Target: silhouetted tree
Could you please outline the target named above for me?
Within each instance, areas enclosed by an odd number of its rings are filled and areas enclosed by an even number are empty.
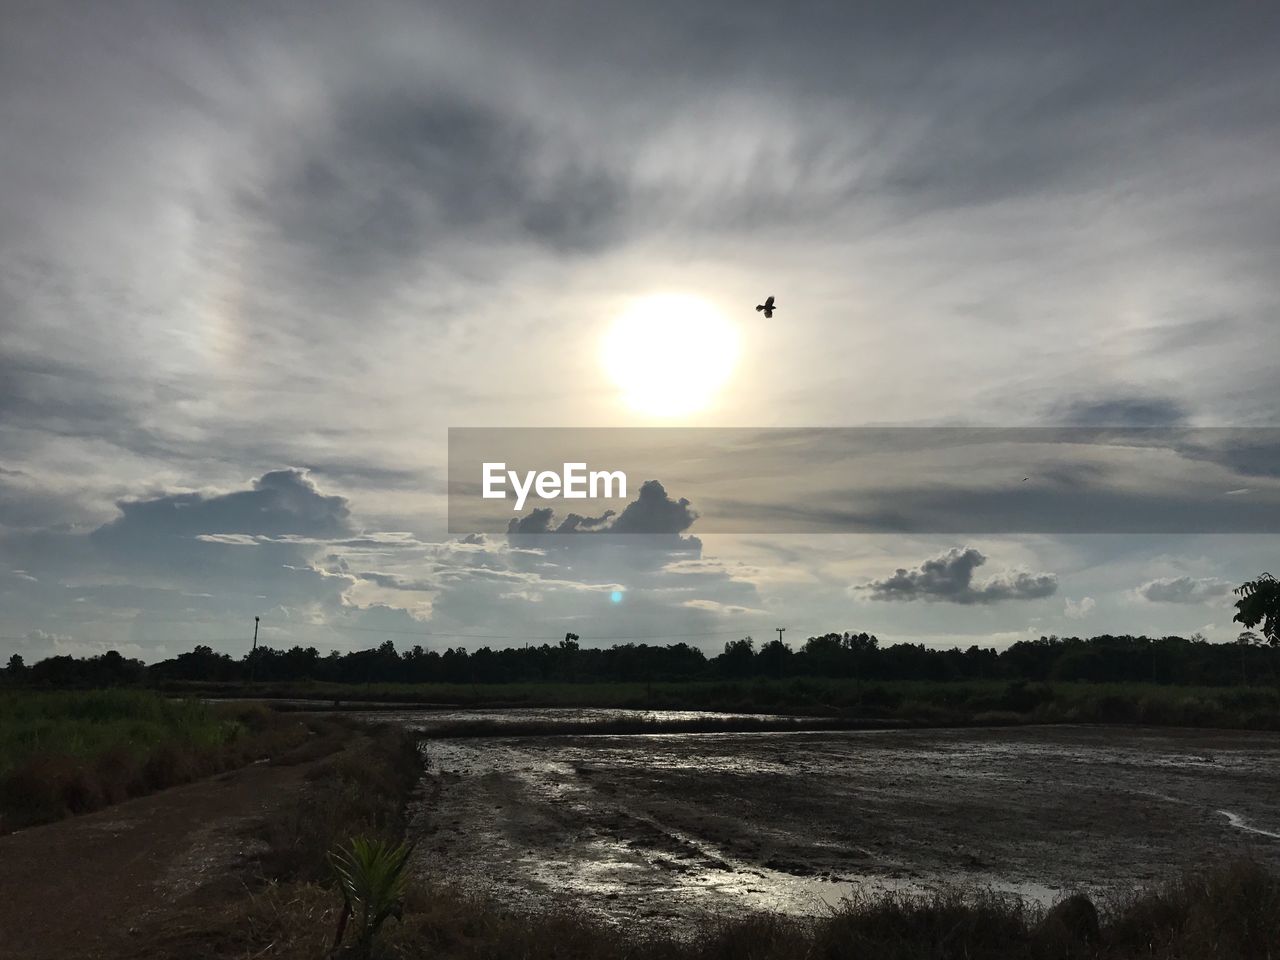
[[[1235,605],[1238,611],[1233,620],[1250,629],[1262,624],[1262,634],[1268,644],[1275,646],[1280,645],[1280,583],[1269,573],[1264,572],[1257,579],[1244,583],[1233,591],[1240,598]]]
[[[783,676],[787,671],[788,664],[794,655],[792,650],[781,639],[774,639],[765,644],[757,655],[761,673],[777,678]]]
[[[754,640],[750,636],[726,643],[722,654],[714,659],[719,672],[728,677],[743,677],[751,675],[755,657]]]
[[[6,679],[16,683],[25,677],[27,670],[25,662],[23,658],[20,654],[14,653],[9,659],[5,671]]]

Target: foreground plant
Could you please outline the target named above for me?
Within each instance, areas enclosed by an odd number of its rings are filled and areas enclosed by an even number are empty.
[[[357,930],[354,948],[358,956],[367,957],[382,926],[389,917],[401,918],[403,901],[408,889],[407,863],[413,847],[405,843],[393,844],[379,839],[353,838],[348,846],[339,848],[328,855],[345,901],[332,948],[335,952],[342,941],[350,919],[356,918]]]

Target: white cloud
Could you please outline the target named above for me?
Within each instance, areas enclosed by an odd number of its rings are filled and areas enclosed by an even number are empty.
[[[1064,613],[1068,618],[1075,619],[1083,619],[1089,616],[1096,607],[1096,602],[1092,597],[1086,596],[1077,601],[1067,598],[1065,601]]]

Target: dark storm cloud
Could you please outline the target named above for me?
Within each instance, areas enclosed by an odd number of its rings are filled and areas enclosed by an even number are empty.
[[[569,541],[559,539],[559,535],[572,534],[616,535],[647,535],[652,543],[668,542],[679,546],[680,550],[695,549],[700,543],[696,537],[682,537],[699,516],[687,498],[674,499],[668,495],[660,480],[648,480],[643,483],[636,497],[620,512],[606,511],[599,517],[585,517],[571,513],[557,523],[553,508],[535,508],[525,515],[508,521],[507,533],[510,538],[555,537],[550,542],[560,546],[566,545]]]
[[[609,527],[611,532],[620,533],[676,534],[686,532],[698,517],[687,498],[673,499],[667,493],[661,482],[653,479],[643,482],[636,500],[628,504]]]
[[[736,582],[722,571],[692,574],[680,568],[681,563],[701,558],[702,540],[686,532],[698,517],[687,498],[672,498],[659,481],[645,481],[637,495],[621,512],[608,511],[594,518],[571,514],[559,521],[551,508],[537,508],[509,522],[507,540],[515,550],[506,559],[511,569],[534,576],[529,582],[535,589],[539,580],[559,582],[565,589],[571,584],[610,590],[620,584],[650,590],[677,603],[691,598],[687,592],[702,589],[718,599],[732,598],[749,605],[757,600],[753,584]]]
[[[534,509],[524,516],[511,519],[507,530],[508,536],[524,536],[543,535],[556,532],[552,526],[554,519],[554,508],[547,507]]]
[[[1230,593],[1232,585],[1226,581],[1216,578],[1194,578],[1187,576],[1157,579],[1147,582],[1138,588],[1138,593],[1148,601],[1159,603],[1195,604],[1223,597]]]
[[[892,576],[860,586],[873,600],[892,601],[941,601],[962,604],[990,604],[1010,600],[1044,599],[1057,591],[1057,576],[1047,573],[1007,572],[978,583],[973,582],[974,571],[988,559],[974,547],[954,548],[938,557],[925,561],[915,570],[899,568]]]
[[[339,537],[351,532],[347,502],[343,497],[322,495],[311,481],[298,469],[285,469],[266,473],[253,482],[252,489],[208,496],[197,493],[167,495],[146,500],[120,501],[121,516],[98,529],[91,535],[95,542],[117,546],[146,543],[166,537],[192,538],[204,534],[252,534],[272,537],[292,534],[313,537]]]

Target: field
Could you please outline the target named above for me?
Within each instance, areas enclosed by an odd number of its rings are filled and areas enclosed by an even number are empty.
[[[414,843],[409,889],[371,952],[375,957],[679,960],[886,957],[900,960],[1269,957],[1280,935],[1280,744],[1264,733],[1053,726],[778,733],[547,734],[546,723],[636,720],[616,709],[543,709],[509,711],[373,711],[382,729],[316,718],[341,730],[332,755],[295,765],[259,765],[71,820],[0,838],[0,858],[23,883],[0,907],[0,956],[60,960],[71,957],[315,957],[329,954],[342,910],[326,854],[354,834],[404,838]],[[251,741],[253,706],[173,704],[152,717],[154,743],[169,743],[183,715],[194,731],[231,720],[245,725],[232,744]],[[70,883],[78,899],[74,918],[46,915],[33,905]],[[59,748],[89,758],[121,740],[67,737]],[[83,700],[24,707],[27,719],[83,713]],[[444,722],[456,732],[478,723],[485,736],[420,740],[417,731]],[[1089,892],[1098,913],[1067,898],[1073,888]],[[645,722],[687,722],[688,716],[645,715]],[[131,712],[147,716],[156,705],[139,702]]]
[[[656,920],[671,928],[692,930],[714,918],[770,909],[794,916],[821,915],[850,895],[941,893],[953,888],[993,890],[1047,904],[1075,889],[1107,897],[1172,878],[1200,864],[1253,856],[1280,870],[1280,745],[1271,734],[1044,727],[964,730],[585,736],[430,741],[427,747],[429,800],[411,828],[423,874],[482,892],[498,901],[575,908],[610,923]]]
[[[173,700],[148,691],[103,691],[0,694],[0,832],[94,809],[161,788],[189,781],[300,745],[307,735],[307,726],[296,720],[285,720],[257,705],[211,705],[193,700]]]
[[[208,683],[171,685],[165,689],[214,697],[246,696],[301,701],[309,709],[360,704],[484,707],[606,707],[660,710],[688,710],[896,720],[922,724],[1111,723],[1280,730],[1280,689],[1272,685],[1215,687],[1132,683],[985,681],[872,681],[796,678],[778,680],[698,681],[635,683],[389,684],[264,683],[252,686]]]

